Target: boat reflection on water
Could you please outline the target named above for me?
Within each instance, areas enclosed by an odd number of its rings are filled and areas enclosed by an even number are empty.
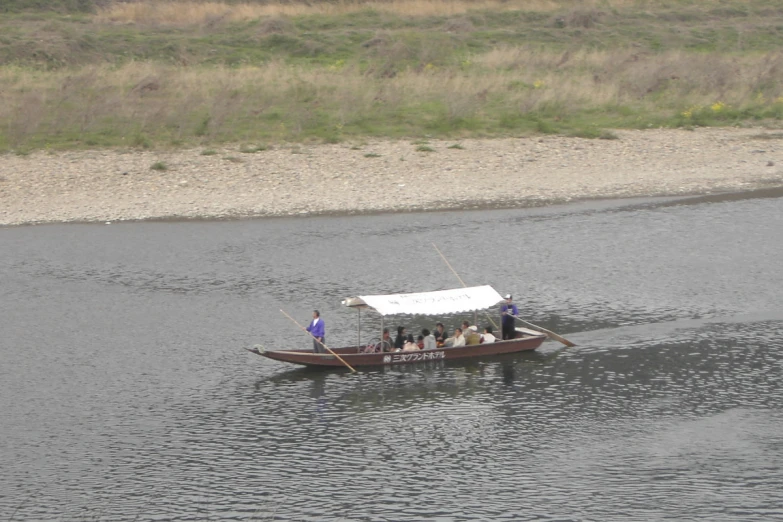
[[[302,367],[289,370],[256,380],[253,385],[254,391],[259,392],[272,385],[301,387],[309,398],[319,400],[330,397],[335,401],[349,401],[354,407],[363,403],[370,407],[384,406],[389,407],[433,394],[455,397],[485,388],[487,379],[496,380],[506,386],[529,384],[526,380],[530,367],[550,364],[560,356],[559,351],[544,353],[532,351],[499,355],[476,359],[446,360],[428,362],[411,365],[386,366],[367,369],[359,374],[351,374],[346,370],[342,372],[328,371],[315,367]],[[353,385],[346,386],[336,381],[349,381]]]

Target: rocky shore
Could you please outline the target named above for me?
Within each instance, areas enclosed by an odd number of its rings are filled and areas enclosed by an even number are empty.
[[[167,218],[211,218],[403,211],[528,206],[590,198],[701,194],[783,186],[783,132],[760,129],[711,129],[616,131],[617,140],[593,140],[548,136],[541,137],[448,141],[374,141],[325,145],[290,145],[251,152],[238,146],[209,150],[36,152],[27,156],[8,154],[0,156],[0,225],[58,222],[97,222]]]

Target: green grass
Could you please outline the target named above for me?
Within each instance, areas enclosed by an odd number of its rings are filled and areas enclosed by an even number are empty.
[[[8,13],[38,11],[46,12],[69,13],[81,13],[92,12],[95,8],[95,4],[94,0],[3,0],[0,4],[0,13]]]
[[[246,153],[250,154],[268,150],[270,148],[266,145],[242,145],[239,150],[242,153]]]
[[[520,11],[475,11],[466,15],[414,17],[371,11],[330,15],[303,15],[275,20],[270,29],[270,18],[192,27],[182,27],[89,23],[89,19],[56,14],[64,12],[86,13],[94,9],[92,0],[4,0],[8,13],[0,22],[0,31],[6,43],[0,46],[0,65],[18,64],[46,68],[76,64],[138,60],[195,65],[251,65],[277,60],[303,65],[333,65],[341,61],[381,75],[400,71],[407,67],[456,66],[471,55],[500,47],[531,46],[553,50],[608,49],[633,46],[640,52],[675,50],[714,51],[731,53],[776,51],[783,36],[783,4],[768,0],[706,0],[703,6],[689,2],[650,3],[647,8],[627,7],[608,9],[574,8],[572,3],[563,2],[560,10],[540,13]],[[452,28],[466,26],[466,31],[452,32]],[[557,18],[566,20],[564,27],[556,25]]]
[[[783,58],[779,51],[783,35],[783,4],[772,0],[649,1],[642,4],[603,2],[592,8],[561,0],[550,9],[474,10],[462,14],[414,16],[369,9],[340,14],[301,14],[188,25],[105,23],[90,0],[7,0],[0,8],[0,122],[0,151],[110,147],[158,148],[188,146],[215,147],[222,144],[304,142],[335,143],[368,137],[405,138],[424,136],[447,139],[554,134],[588,138],[615,139],[611,129],[630,128],[758,125],[779,126],[783,118]],[[241,145],[239,152],[262,152],[268,145]]]

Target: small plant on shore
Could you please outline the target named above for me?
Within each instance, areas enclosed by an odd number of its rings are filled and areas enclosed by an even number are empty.
[[[536,120],[536,129],[539,133],[544,134],[557,134],[558,130],[550,123],[544,120]]]
[[[567,133],[568,136],[572,137],[576,137],[586,139],[595,139],[600,137],[601,131],[597,129],[593,128],[579,128]]]
[[[366,158],[376,158],[380,157],[380,154],[374,153],[368,153],[364,154],[365,159]]]
[[[693,119],[694,115],[694,113],[698,113],[701,109],[699,106],[692,106],[688,108],[681,112],[681,115],[684,119],[689,120]]]
[[[269,146],[263,145],[248,146],[250,145],[242,145],[239,150],[242,153],[254,153],[268,150]]]
[[[598,137],[599,139],[608,140],[615,140],[619,139],[619,136],[615,133],[611,131],[607,130],[602,130],[599,135]]]
[[[166,163],[162,161],[158,161],[154,163],[150,166],[151,171],[152,170],[161,171],[165,171],[169,169]]]
[[[151,148],[152,144],[148,136],[143,133],[139,132],[134,134],[131,141],[132,145],[138,147],[142,148],[147,149]]]
[[[230,161],[234,163],[241,163],[244,161],[240,158],[235,156],[226,156],[224,159],[228,161]]]
[[[416,151],[421,152],[435,152],[435,149],[427,145],[421,145],[417,146]]]
[[[206,136],[209,130],[209,126],[211,119],[208,115],[207,117],[202,118],[194,130],[194,135],[200,137]]]
[[[454,149],[463,150],[466,148],[460,144],[456,143],[446,147],[449,149]]]
[[[339,134],[328,132],[324,132],[322,138],[322,142],[325,144],[336,144],[341,143],[342,139]]]
[[[206,149],[201,152],[201,155],[208,156],[216,155],[217,153],[218,152],[213,149]]]
[[[774,132],[772,133],[761,133],[750,136],[751,139],[768,140],[774,140],[783,139],[783,132]]]

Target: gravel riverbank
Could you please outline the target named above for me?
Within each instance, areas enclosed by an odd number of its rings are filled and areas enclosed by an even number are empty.
[[[407,141],[370,141],[360,144],[279,146],[254,153],[240,152],[239,146],[216,149],[214,154],[204,154],[204,149],[161,151],[114,151],[37,152],[27,156],[0,155],[0,225],[61,222],[136,220],[174,217],[209,218],[525,206],[582,199],[662,195],[703,194],[783,185],[783,133],[759,129],[712,129],[676,130],[617,131],[618,140],[592,140],[547,136],[541,137],[428,142],[424,144]],[[167,170],[150,168],[160,161]]]

